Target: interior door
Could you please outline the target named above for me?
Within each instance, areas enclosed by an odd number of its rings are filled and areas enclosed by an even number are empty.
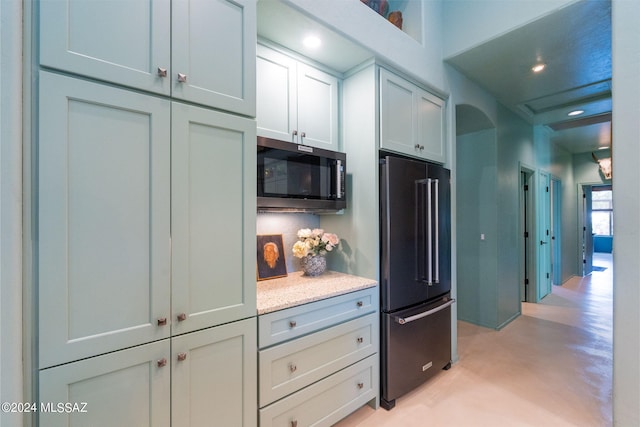
[[[583,277],[591,273],[593,268],[593,245],[592,222],[591,214],[592,212],[592,193],[590,184],[582,186],[583,194],[583,224],[582,233],[583,243],[582,247],[583,251]]]
[[[538,222],[537,233],[538,239],[537,286],[537,301],[539,301],[551,292],[551,208],[550,185],[550,177],[548,173],[540,171],[538,177]]]

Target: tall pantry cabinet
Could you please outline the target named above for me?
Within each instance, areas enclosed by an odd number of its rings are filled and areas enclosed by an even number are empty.
[[[91,425],[170,426],[252,426],[256,424],[256,346],[255,257],[255,80],[256,0],[174,0],[89,2],[80,0],[41,0],[36,7],[39,67],[36,73],[36,166],[34,171],[35,279],[37,298],[37,396],[40,402],[86,403],[84,412],[37,414],[41,426]]]

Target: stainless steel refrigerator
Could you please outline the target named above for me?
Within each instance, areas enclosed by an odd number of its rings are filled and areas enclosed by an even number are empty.
[[[381,257],[381,405],[386,409],[393,408],[397,398],[418,386],[441,370],[451,367],[451,305],[455,302],[450,298],[451,278],[451,257],[450,172],[441,166],[420,161],[387,155],[380,160]]]

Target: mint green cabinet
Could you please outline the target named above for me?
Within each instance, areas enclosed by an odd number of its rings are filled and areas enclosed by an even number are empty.
[[[208,329],[42,370],[39,375],[40,405],[39,425],[51,427],[76,425],[97,427],[104,426],[169,427],[208,427],[214,425],[237,427],[256,427],[256,320],[252,318]],[[57,403],[70,404],[70,410],[58,407]],[[42,412],[42,407],[49,408],[49,412]]]
[[[49,0],[42,0],[38,3],[40,23],[39,40],[40,64],[44,66],[81,74],[98,79],[162,94],[170,95],[170,80],[157,74],[159,69],[171,70],[170,42],[171,38],[171,19],[170,0],[156,0],[123,2],[115,1]]]
[[[156,0],[123,2],[113,1],[45,0],[40,2],[40,65],[83,75],[93,78],[174,97],[249,116],[255,116],[255,57],[256,35],[256,0]]]
[[[255,121],[202,108],[174,102],[172,106],[171,222],[172,234],[172,306],[173,316],[172,331],[175,335],[234,320],[256,315],[255,257],[255,186],[256,178]]]
[[[50,427],[65,427],[74,425],[98,427],[125,426],[148,427],[170,427],[171,372],[170,353],[170,339],[160,341],[43,370],[39,374],[39,425]],[[65,412],[64,407],[58,412],[57,403],[76,405],[77,410]],[[43,410],[43,405],[51,410],[47,411]]]
[[[40,71],[37,212],[38,357],[40,402],[88,402],[89,413],[41,414],[41,425],[211,426],[211,409],[225,425],[253,427],[256,423],[256,393],[257,347],[255,268],[255,120],[62,75]]]
[[[256,22],[256,0],[171,0],[172,14],[172,93],[173,97],[215,107],[253,117],[255,116]]]
[[[170,310],[170,105],[168,101],[133,92],[42,71],[40,77],[37,203],[38,254],[37,275],[39,306],[39,367],[43,368],[164,338],[170,336]]]
[[[444,101],[416,85],[382,68],[380,72],[380,148],[386,150],[441,163],[446,162],[445,116]]]
[[[179,336],[172,339],[172,378],[171,421],[172,427],[208,427],[212,426],[247,427],[255,427],[257,423],[256,405],[257,397],[256,385],[257,379],[256,361],[257,357],[256,317]]]
[[[258,316],[259,376],[258,388],[259,392],[258,400],[260,423],[261,427],[302,425],[307,426],[330,426],[365,404],[377,406],[379,376],[378,372],[379,322],[376,312],[378,305],[378,286],[368,288],[268,313]]]
[[[257,70],[257,93],[256,97],[257,107],[256,116],[258,124],[258,135],[332,150],[339,150],[339,120],[338,109],[339,79],[331,74],[308,65],[282,53],[262,45],[258,45]]]

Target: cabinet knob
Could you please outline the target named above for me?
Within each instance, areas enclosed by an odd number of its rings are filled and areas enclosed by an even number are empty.
[[[166,77],[167,75],[167,69],[165,68],[158,67],[157,69],[157,73],[159,77]]]
[[[289,324],[290,328],[292,328],[296,327],[297,323],[295,320],[291,320],[290,322],[289,320]]]
[[[180,321],[185,321],[187,319],[187,315],[185,313],[181,313],[177,315],[177,320]]]
[[[362,301],[358,301],[356,304],[358,308],[363,307],[363,305],[364,305]]]
[[[166,317],[162,317],[157,319],[157,325],[159,326],[163,326],[167,325],[167,319]]]
[[[182,73],[178,73],[178,82],[184,83],[187,82],[187,75]]]
[[[302,138],[305,138],[306,137],[306,133],[304,132],[302,132],[301,135]]]
[[[297,366],[295,364],[291,363],[289,365],[289,369],[291,373],[295,372],[297,370]]]
[[[297,420],[292,420],[291,423],[291,427],[297,427],[298,423]]]
[[[298,132],[297,130],[293,130],[292,135],[295,136],[299,133]]]
[[[182,361],[186,360],[187,356],[187,353],[178,353],[177,358],[178,361]]]
[[[357,339],[357,343],[359,344],[363,343],[363,337],[358,337]]]
[[[416,149],[423,150],[424,148],[424,146],[419,144],[415,144],[414,148]]]
[[[162,359],[157,360],[157,367],[163,367],[167,365],[167,360],[166,358],[162,358]]]
[[[360,382],[358,382],[357,385],[358,389],[362,389],[364,387],[364,383]]]

